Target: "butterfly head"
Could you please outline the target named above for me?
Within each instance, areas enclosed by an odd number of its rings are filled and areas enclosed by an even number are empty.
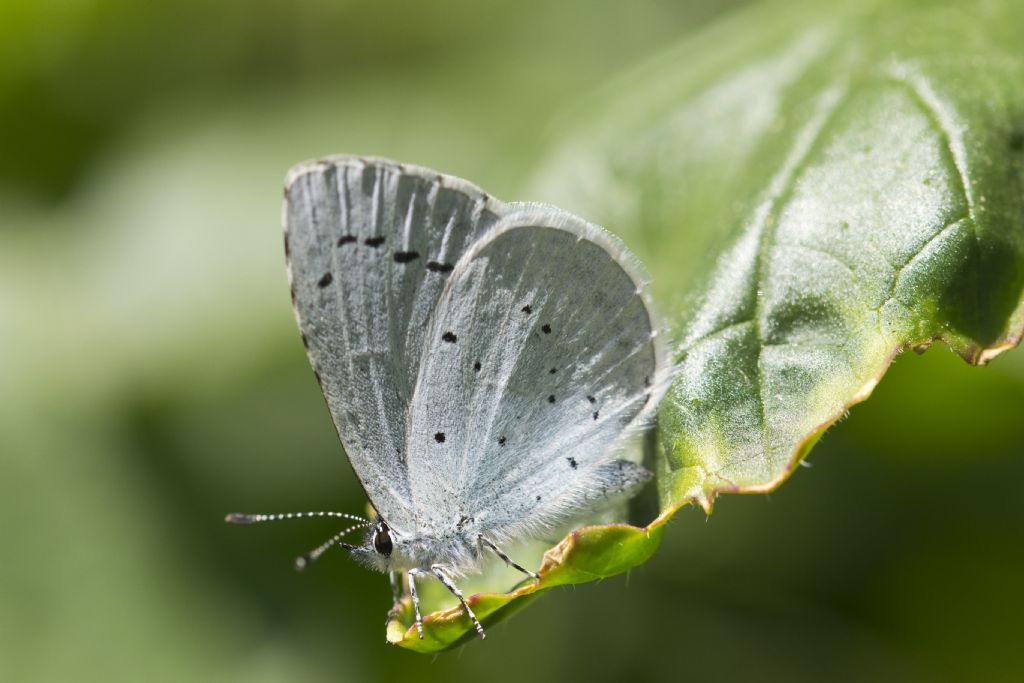
[[[278,514],[252,514],[232,513],[226,516],[226,522],[237,524],[249,524],[290,519],[317,517],[325,517],[340,518],[357,522],[340,531],[315,549],[296,558],[295,566],[302,571],[329,549],[336,546],[348,551],[354,558],[371,567],[384,571],[391,569],[393,554],[403,546],[395,533],[383,519],[376,517],[371,520],[345,513],[335,512],[301,512]],[[347,534],[362,529],[369,529],[362,543],[354,544],[341,541]]]
[[[399,536],[395,533],[383,519],[377,518],[369,524],[369,532],[362,543],[357,545],[344,544],[344,548],[358,561],[380,571],[389,571],[392,567],[392,560],[397,559],[396,555],[400,555],[402,543]]]
[[[372,544],[376,553],[386,558],[392,554],[394,546],[388,525],[382,520],[378,520],[373,528],[372,537]]]

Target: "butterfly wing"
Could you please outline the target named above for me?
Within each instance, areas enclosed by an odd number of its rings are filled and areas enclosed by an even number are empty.
[[[410,417],[409,458],[412,497],[420,523],[439,534],[470,523],[495,538],[517,537],[552,525],[581,512],[613,492],[644,481],[645,470],[615,458],[615,447],[623,435],[656,401],[668,363],[636,261],[619,241],[598,227],[553,207],[533,206],[509,214],[458,263],[432,316]]]
[[[408,411],[418,372],[428,320],[458,259],[492,227],[507,207],[465,181],[426,169],[375,159],[338,157],[298,165],[288,174],[283,211],[286,253],[293,305],[307,353],[352,466],[378,513],[396,529],[411,524],[411,488],[405,453]]]

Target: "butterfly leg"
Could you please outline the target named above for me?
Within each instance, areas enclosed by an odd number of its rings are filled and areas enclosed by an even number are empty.
[[[481,544],[485,545],[490,549],[501,559],[508,565],[521,572],[535,579],[540,580],[540,575],[525,568],[515,562],[495,544],[482,535],[478,535],[478,540]]]
[[[398,615],[401,610],[401,586],[398,572],[390,571],[389,576],[393,600],[393,604],[387,615],[386,624]]]
[[[421,615],[419,599],[415,584],[415,576],[423,571],[415,568],[408,571],[408,585],[414,607],[415,619],[415,625],[417,629],[419,637],[422,641],[423,637],[422,617]]]
[[[464,598],[462,593],[447,574],[442,566],[436,564],[431,567],[432,571],[447,589],[456,596],[467,614],[473,623],[481,639],[486,638],[485,633],[483,628],[476,616]]]

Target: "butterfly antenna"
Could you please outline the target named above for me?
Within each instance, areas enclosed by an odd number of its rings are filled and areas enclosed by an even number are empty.
[[[367,522],[348,527],[335,535],[327,541],[311,551],[296,558],[295,563],[296,570],[302,571],[319,558],[325,552],[333,546],[339,544],[343,549],[350,550],[354,548],[351,544],[345,543],[339,543],[340,539],[352,531],[370,526],[373,523]]]
[[[226,523],[239,524],[252,524],[262,522],[307,518],[327,517],[348,519],[370,525],[370,521],[362,517],[340,512],[320,511],[318,512],[303,512],[272,514],[256,514],[230,513],[225,518]]]

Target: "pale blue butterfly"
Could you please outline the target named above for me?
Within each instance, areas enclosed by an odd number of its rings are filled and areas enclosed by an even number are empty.
[[[301,568],[337,544],[368,565],[391,575],[396,610],[401,596],[399,575],[405,573],[420,636],[423,630],[415,579],[428,574],[437,578],[458,598],[482,638],[485,632],[456,584],[456,578],[480,571],[488,552],[539,581],[539,575],[515,563],[499,548],[507,543],[536,536],[637,491],[651,476],[645,468],[617,456],[625,435],[646,421],[666,385],[668,358],[638,261],[619,240],[600,228],[551,205],[500,202],[466,181],[427,169],[380,159],[339,156],[298,165],[287,176],[283,217],[291,294],[302,339],[346,453],[377,515],[371,520],[343,513],[231,514],[227,521],[245,523],[311,516],[343,517],[357,522],[296,562]],[[369,530],[361,545],[341,543],[344,534],[363,528]]]

